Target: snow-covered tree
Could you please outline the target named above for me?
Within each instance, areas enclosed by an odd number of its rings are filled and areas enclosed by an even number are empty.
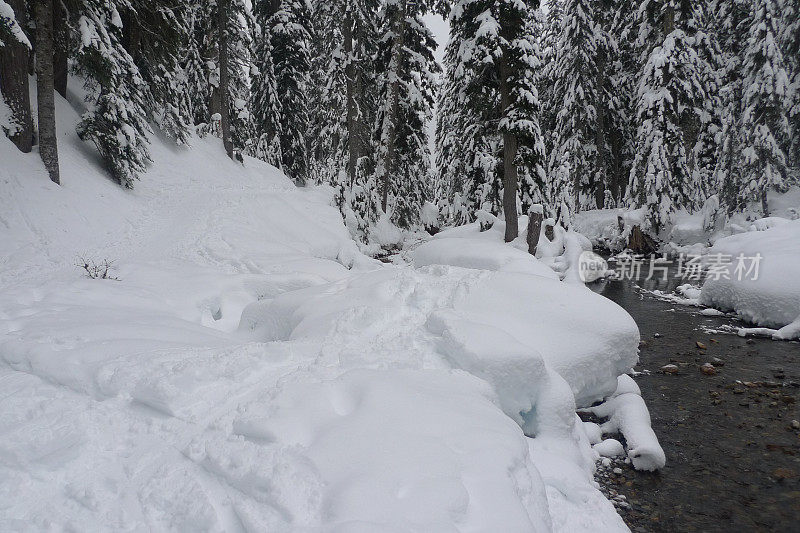
[[[553,77],[553,97],[550,103],[555,118],[552,150],[549,155],[549,171],[552,177],[551,186],[556,214],[566,225],[570,223],[573,213],[588,208],[603,207],[603,193],[605,180],[605,167],[601,164],[600,149],[605,150],[602,115],[605,111],[601,95],[603,91],[599,59],[601,42],[606,42],[610,39],[595,19],[595,0],[565,0],[560,21],[560,28],[554,61],[550,73]],[[599,203],[595,199],[595,192],[599,188],[601,196]]]
[[[331,184],[339,190],[336,200],[351,231],[361,239],[366,239],[369,226],[377,219],[380,208],[380,199],[374,174],[376,149],[372,144],[372,132],[377,106],[375,59],[377,46],[379,2],[375,0],[348,0],[320,1],[315,4],[316,36],[314,45],[316,76],[325,84],[315,97],[314,106],[323,108],[324,112],[315,114],[314,130],[319,132],[313,147],[315,158],[314,180]]]
[[[520,193],[520,180],[525,186],[524,199],[540,198],[543,179],[544,145],[540,132],[538,91],[535,83],[539,62],[536,30],[538,1],[524,2],[508,0],[461,0],[454,3],[450,16],[451,39],[447,49],[445,61],[447,70],[437,129],[437,148],[442,180],[450,183],[454,208],[452,215],[459,222],[471,221],[479,208],[495,214],[505,212],[507,241],[517,236],[517,205]]]
[[[440,68],[434,59],[435,39],[422,18],[429,6],[422,2],[412,5],[404,0],[387,4],[383,14],[382,36],[378,58],[378,71],[384,73],[378,77],[378,98],[385,103],[377,110],[375,142],[379,147],[377,177],[381,182],[382,203],[388,204],[394,224],[406,228],[418,223],[424,201],[431,196],[431,159],[428,130],[432,117]]]
[[[789,143],[790,134],[787,109],[789,81],[778,40],[780,29],[781,3],[777,0],[755,0],[752,7],[748,33],[743,55],[742,75],[743,87],[740,152],[742,170],[738,198],[740,204],[755,200],[761,200],[764,214],[768,215],[767,192],[772,189],[781,189],[786,186],[788,168],[785,148]]]
[[[81,0],[74,14],[76,28],[80,31],[75,57],[75,66],[84,77],[88,96],[93,106],[84,115],[77,128],[80,138],[95,143],[111,174],[123,186],[131,188],[148,161],[147,136],[150,131],[147,91],[146,84],[132,58],[123,45],[122,20],[117,8],[119,0]]]
[[[187,42],[191,12],[187,0],[125,0],[119,7],[122,24],[122,44],[131,56],[143,80],[149,121],[158,126],[160,130],[179,144],[187,143],[192,121],[192,112],[187,95],[188,88],[187,79],[181,65],[182,44]]]
[[[695,147],[703,127],[703,112],[709,99],[706,82],[709,68],[696,47],[698,11],[694,4],[680,0],[642,0],[637,13],[639,28],[637,43],[642,55],[636,99],[637,130],[634,160],[629,183],[628,197],[631,204],[646,207],[649,229],[658,234],[670,220],[672,213],[679,208],[695,209],[702,201],[703,183],[696,172]]]
[[[261,40],[256,43],[258,75],[253,79],[254,101],[254,111],[259,124],[259,144],[269,157],[280,156],[280,166],[288,176],[303,184],[308,177],[308,147],[309,125],[308,97],[310,81],[311,57],[311,11],[305,0],[283,0],[278,4],[272,0],[263,0],[255,5],[256,20],[261,29]],[[276,155],[276,138],[281,148]]]
[[[791,138],[787,155],[789,159],[790,165],[794,167],[796,173],[800,174],[800,0],[785,0],[782,35],[781,36],[783,55],[790,78],[790,89],[787,106],[791,131]]]

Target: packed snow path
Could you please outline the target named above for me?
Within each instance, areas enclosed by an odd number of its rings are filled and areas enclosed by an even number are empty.
[[[51,185],[35,155],[21,156],[2,138],[4,165],[0,170],[0,385],[0,530],[295,531],[299,530],[616,531],[626,527],[591,479],[595,454],[574,409],[614,392],[617,377],[637,360],[638,331],[626,312],[590,291],[557,281],[552,271],[527,255],[528,267],[507,263],[469,269],[440,257],[426,265],[384,266],[358,253],[325,189],[298,189],[272,168],[248,159],[245,168],[224,158],[218,141],[195,139],[193,149],[175,149],[153,142],[153,166],[134,192],[121,190],[100,172],[91,150],[75,138],[68,122],[60,128],[64,187]],[[80,255],[90,261],[113,260],[115,280],[89,279],[74,265]],[[77,120],[60,100],[62,121]]]

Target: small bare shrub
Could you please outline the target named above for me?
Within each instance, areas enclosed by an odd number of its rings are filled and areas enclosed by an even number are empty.
[[[76,263],[76,267],[82,268],[90,279],[106,279],[119,281],[119,278],[112,275],[111,271],[114,269],[113,262],[107,259],[97,262],[92,259],[87,259],[81,256]]]

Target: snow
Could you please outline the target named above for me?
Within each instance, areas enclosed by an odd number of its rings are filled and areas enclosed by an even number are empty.
[[[772,328],[781,328],[795,322],[800,316],[800,219],[782,223],[765,230],[747,232],[720,239],[710,248],[709,253],[731,255],[731,262],[725,270],[725,275],[717,279],[710,278],[704,283],[700,297],[701,304],[727,311],[734,311],[741,318],[757,325]],[[758,275],[738,275],[736,271],[737,258],[741,253],[745,258],[756,257],[758,253],[763,257],[758,264]],[[787,336],[791,331],[786,329]]]
[[[554,269],[519,249],[524,243],[503,244],[501,230],[448,232],[413,251],[413,265],[383,265],[361,254],[331,203],[331,188],[297,188],[274,168],[246,157],[244,166],[226,158],[218,138],[192,138],[192,147],[174,147],[154,138],[150,150],[154,162],[133,191],[122,189],[102,172],[96,152],[73,133],[79,115],[57,95],[62,186],[52,185],[36,154],[21,154],[5,139],[0,139],[0,335],[0,498],[5,528],[85,530],[268,531],[305,530],[374,531],[625,531],[625,525],[591,479],[596,455],[575,409],[614,394],[621,375],[637,361],[639,331],[627,312],[582,286],[562,283]],[[114,261],[116,280],[88,279],[75,264],[79,258]],[[629,445],[637,442],[621,425]]]
[[[15,15],[13,8],[9,4],[3,0],[0,0],[0,21],[1,19],[11,35],[19,42],[29,49],[32,49],[32,45],[17,21]],[[0,47],[2,47],[4,43],[0,40]]]
[[[621,433],[625,437],[627,448],[627,454],[635,469],[651,471],[663,468],[666,462],[665,455],[651,427],[651,421],[648,409],[640,395],[632,392],[626,392],[612,397],[604,403],[584,410],[608,420],[600,426],[603,434]],[[597,450],[597,444],[594,449],[605,456],[602,452],[618,451],[612,443]]]

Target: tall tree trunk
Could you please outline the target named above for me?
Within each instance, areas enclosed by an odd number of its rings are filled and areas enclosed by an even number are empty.
[[[384,154],[382,184],[382,196],[381,205],[383,213],[387,212],[388,195],[390,179],[394,169],[396,158],[396,137],[399,106],[399,80],[403,54],[406,19],[406,0],[401,0],[396,8],[392,25],[394,37],[388,75],[389,79],[387,99],[387,108],[384,114],[384,122],[381,141],[384,146]]]
[[[60,179],[55,119],[55,99],[53,61],[53,0],[37,0],[35,8],[36,30],[36,57],[39,147],[40,155],[53,183],[60,184]]]
[[[347,16],[343,22],[343,41],[346,60],[345,76],[346,86],[346,124],[348,132],[347,150],[348,154],[347,173],[351,186],[355,180],[357,162],[360,155],[358,137],[358,110],[356,98],[356,65],[352,57],[354,36],[354,22],[351,16]]]
[[[510,242],[517,238],[519,232],[518,227],[518,217],[516,204],[518,181],[518,169],[515,161],[517,156],[518,144],[516,135],[508,131],[503,131],[503,208],[506,222],[505,241]],[[501,58],[500,65],[500,88],[502,113],[506,113],[511,104],[511,98],[509,80],[512,74],[505,58]]]
[[[220,72],[219,81],[219,97],[223,143],[227,154],[232,159],[234,158],[230,124],[229,89],[228,38],[227,28],[230,9],[230,0],[218,0],[218,36],[219,58],[219,68]]]
[[[62,0],[54,0],[53,16],[54,30],[54,52],[53,57],[54,85],[55,89],[62,97],[66,98],[67,85],[68,81],[68,55],[67,51],[68,29],[66,25],[68,14]]]
[[[596,206],[599,210],[604,208],[606,184],[609,174],[607,167],[606,135],[605,126],[605,106],[599,101],[594,105],[597,116],[595,142],[597,151],[597,155],[595,175],[595,198]],[[600,57],[598,61],[598,89],[602,93],[605,83],[604,75],[605,67],[604,57]]]
[[[0,90],[6,103],[10,108],[13,119],[17,126],[16,131],[10,133],[9,137],[19,150],[27,154],[32,150],[33,134],[33,125],[30,102],[28,70],[30,50],[23,44],[9,38],[4,46],[0,48]],[[24,0],[6,0],[13,10],[18,23],[23,29],[26,25],[27,13]]]

